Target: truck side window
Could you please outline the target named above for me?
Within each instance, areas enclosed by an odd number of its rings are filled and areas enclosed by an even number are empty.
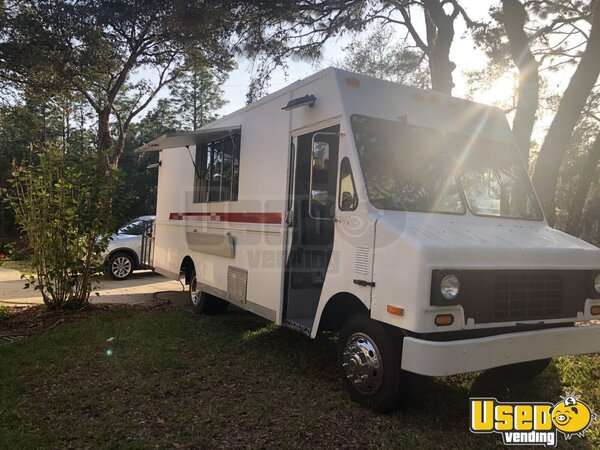
[[[339,190],[340,194],[339,199],[339,209],[342,211],[352,211],[356,209],[358,205],[358,199],[354,180],[349,159],[346,156],[342,161],[340,167],[340,183]]]
[[[236,201],[238,197],[240,145],[241,134],[237,133],[215,141],[198,145],[196,149],[196,163],[198,172],[195,177],[194,203]]]

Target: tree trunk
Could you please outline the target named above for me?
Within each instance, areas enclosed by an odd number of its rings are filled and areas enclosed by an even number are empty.
[[[196,130],[198,127],[198,90],[197,86],[198,86],[197,74],[195,70],[193,73],[193,88],[192,92],[193,104],[193,130]],[[203,125],[201,122],[201,126]]]
[[[457,14],[447,15],[442,7],[442,3],[438,0],[424,0],[426,29],[429,51],[428,57],[431,76],[432,89],[436,91],[451,95],[454,86],[452,73],[456,66],[449,58],[450,49],[454,36],[454,21]]]
[[[575,72],[572,77],[562,97],[557,111],[540,151],[534,174],[533,181],[543,209],[549,224],[553,227],[556,219],[555,197],[560,167],[576,124],[586,103],[588,97],[598,78],[600,71],[600,20],[600,1],[596,1],[592,18],[592,27],[587,45]]]
[[[98,150],[103,151],[109,152],[112,148],[113,144],[113,140],[110,131],[110,109],[104,108],[98,115]]]
[[[98,153],[100,158],[99,163],[105,165],[107,171],[109,167],[117,167],[119,159],[124,148],[124,137],[120,135],[120,138],[116,145],[110,131],[110,109],[104,108],[98,115],[98,141],[97,145]]]
[[[539,66],[531,51],[528,38],[524,30],[528,18],[524,7],[519,0],[502,0],[503,10],[502,21],[508,38],[512,58],[519,71],[518,98],[512,129],[517,145],[521,152],[525,164],[529,166],[529,159],[531,136],[536,117],[539,97]]]
[[[42,123],[41,138],[41,142],[44,143],[47,141],[47,123],[46,108],[46,104],[42,104]]]
[[[124,152],[126,140],[130,129],[130,122],[125,122],[127,123],[123,124],[116,143],[113,140],[113,149],[110,155],[110,164],[116,168],[118,164],[120,157]]]
[[[581,220],[583,211],[590,187],[594,179],[600,158],[600,134],[598,134],[588,155],[585,167],[580,175],[580,179],[569,211],[566,232],[575,236],[579,235],[581,231]]]
[[[204,87],[200,85],[198,97],[199,101],[199,116],[200,126],[204,126],[205,124],[205,96]]]
[[[6,218],[4,204],[0,198],[0,236],[5,236],[6,234]]]

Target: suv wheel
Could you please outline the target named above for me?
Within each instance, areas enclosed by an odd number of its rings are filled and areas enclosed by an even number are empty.
[[[124,280],[128,278],[132,273],[134,269],[134,261],[132,257],[128,254],[123,252],[118,252],[111,256],[109,260],[108,267],[111,278],[118,280]]]

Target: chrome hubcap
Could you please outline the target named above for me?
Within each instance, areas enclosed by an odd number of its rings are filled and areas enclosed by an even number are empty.
[[[380,352],[375,344],[370,337],[362,333],[355,333],[347,341],[343,355],[342,364],[346,377],[352,384],[357,391],[364,394],[373,394],[377,392],[381,386],[383,379],[383,364]]]
[[[198,306],[200,302],[200,298],[201,292],[197,289],[197,285],[196,278],[194,278],[190,284],[190,297],[192,302],[194,306]]]
[[[119,278],[123,278],[129,275],[132,270],[132,263],[127,257],[121,256],[114,259],[111,268],[112,272],[115,276]]]

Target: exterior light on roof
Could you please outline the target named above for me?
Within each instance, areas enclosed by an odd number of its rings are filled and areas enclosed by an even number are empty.
[[[313,95],[306,95],[306,96],[291,100],[290,100],[286,106],[281,109],[287,111],[300,107],[305,106],[313,107],[317,98]]]

